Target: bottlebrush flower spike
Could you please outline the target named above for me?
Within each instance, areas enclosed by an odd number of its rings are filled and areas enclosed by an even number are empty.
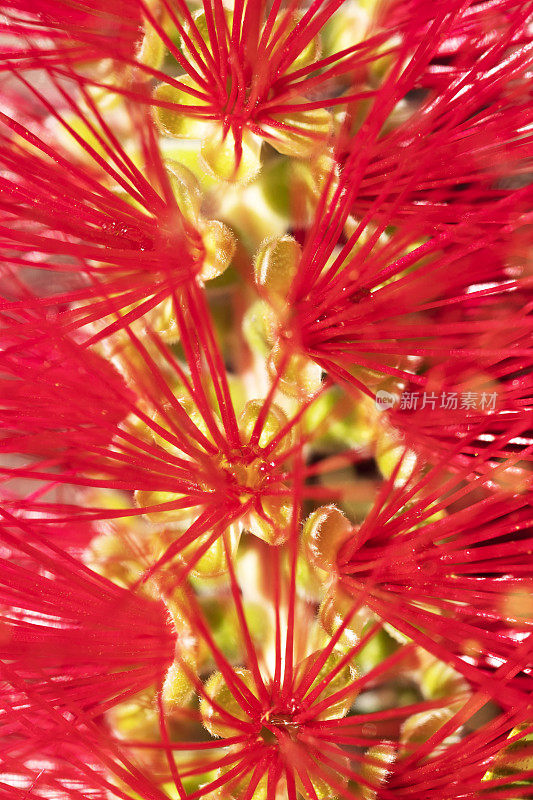
[[[43,457],[59,455],[64,464],[68,464],[70,451],[84,451],[93,446],[104,446],[112,440],[117,425],[127,416],[133,397],[128,391],[119,374],[99,355],[81,348],[75,341],[56,337],[23,348],[20,341],[7,338],[0,360],[2,395],[0,418],[5,432],[0,447],[5,452],[14,451]],[[38,315],[27,315],[21,323],[27,326],[42,324],[43,336],[53,335],[49,320],[48,327]],[[54,417],[49,416],[51,405],[55,410]]]
[[[65,102],[61,110],[53,109],[48,100],[26,82],[27,86],[50,113],[51,134],[37,121],[35,133],[6,115],[2,116],[3,218],[0,234],[4,254],[10,253],[6,274],[11,276],[10,297],[1,303],[5,311],[63,305],[60,322],[69,330],[98,323],[100,339],[169,299],[173,290],[195,279],[207,267],[205,278],[214,276],[208,257],[213,237],[221,234],[199,219],[194,178],[179,166],[177,175],[163,166],[150,120],[145,114],[131,117],[121,108],[118,122],[104,116],[87,93],[83,93],[83,109],[57,84]],[[62,288],[43,297],[31,297],[33,290],[24,283],[25,272],[35,268],[65,275]],[[112,126],[122,124],[123,147]],[[144,176],[139,164],[145,164],[148,177]],[[231,240],[231,234],[224,229],[223,238]],[[127,322],[116,320],[122,314]]]
[[[533,147],[530,132],[531,97],[529,87],[514,79],[533,65],[533,55],[519,48],[510,56],[493,66],[496,54],[490,51],[491,61],[485,68],[480,61],[465,71],[461,78],[449,83],[437,94],[430,92],[421,105],[406,98],[402,101],[403,109],[398,110],[399,121],[365,151],[365,158],[370,157],[353,205],[352,213],[358,219],[368,214],[388,221],[403,219],[413,227],[420,226],[421,231],[446,229],[448,225],[460,223],[465,216],[515,192],[531,170]]]
[[[419,85],[426,87],[441,87],[467,71],[494,46],[498,49],[503,46],[508,53],[531,43],[530,17],[532,8],[530,3],[519,4],[513,0],[506,2],[496,0],[492,2],[475,2],[466,4],[458,15],[448,37],[443,39],[425,73],[419,80]],[[403,0],[394,1],[383,7],[382,14],[386,16],[389,23],[412,35],[424,36],[431,22],[434,9],[429,10],[424,2],[417,0],[410,2]]]
[[[452,666],[475,683],[488,677],[472,670],[470,659],[462,661],[463,656],[475,657],[476,649],[501,663],[512,662],[518,636],[529,637],[531,624],[527,611],[522,618],[519,607],[529,591],[531,577],[523,574],[522,563],[531,548],[529,533],[530,515],[526,487],[520,487],[526,494],[502,499],[501,495],[481,490],[486,477],[464,480],[468,472],[450,478],[441,466],[419,476],[416,468],[408,480],[393,488],[401,468],[401,461],[384,487],[372,512],[361,526],[352,527],[347,519],[337,511],[332,519],[326,508],[313,513],[304,530],[304,540],[310,559],[318,570],[325,569],[335,576],[322,612],[327,620],[341,619],[350,603],[345,594],[356,599],[365,593],[368,607],[401,635],[413,639],[441,659],[446,652]]]
[[[385,33],[376,34],[369,46],[359,45],[368,19],[363,10],[348,22],[356,40],[338,51],[335,47],[335,35],[329,30],[326,52],[321,58],[320,34],[342,3],[337,0],[320,0],[307,8],[296,2],[284,9],[278,4],[269,9],[264,2],[247,2],[230,9],[217,2],[191,12],[183,2],[146,3],[139,0],[133,4],[133,19],[142,19],[137,50],[132,45],[135,39],[127,28],[119,49],[113,48],[114,69],[117,76],[133,69],[136,75],[146,81],[156,77],[159,83],[154,92],[156,115],[164,131],[172,136],[203,139],[203,157],[215,173],[225,179],[248,179],[258,170],[261,141],[264,137],[281,152],[306,155],[326,145],[333,130],[333,117],[316,98],[316,93],[336,93],[328,102],[333,107],[366,95],[365,88],[350,93],[350,75],[373,57],[371,49],[384,41]],[[107,38],[93,29],[99,13],[82,3],[79,14],[88,13],[89,21],[80,27],[70,24],[57,13],[46,14],[41,25],[53,39],[58,36],[74,51],[68,65],[82,62],[86,45],[105,48]],[[93,71],[93,75],[81,72],[84,82],[105,85],[113,91],[130,93],[120,77],[117,85]],[[40,66],[30,48],[15,61],[15,66]],[[167,75],[160,70],[165,53],[174,61]],[[55,72],[55,61],[48,63],[46,50],[40,65]],[[112,18],[118,9],[106,10],[102,14]],[[13,59],[6,59],[6,70],[11,67]],[[76,52],[76,43],[81,49],[81,57]]]
[[[127,56],[141,37],[140,16],[134,4],[121,0],[113,0],[109,4],[98,0],[83,0],[73,3],[68,0],[51,1],[47,0],[6,0],[2,5],[3,18],[0,29],[8,38],[5,68],[9,69],[13,66],[25,68],[37,65],[42,66],[44,60],[49,67],[63,68],[66,62],[87,64],[110,56],[111,44],[114,52],[119,48],[124,48],[123,55]]]
[[[3,665],[16,675],[21,685],[31,684],[35,693],[63,713],[73,709],[95,719],[105,710],[146,688],[163,676],[172,660],[178,633],[172,630],[167,611],[160,599],[137,596],[101,577],[62,550],[51,538],[42,536],[28,521],[18,520],[2,509],[2,555],[0,597],[2,612]],[[106,659],[112,662],[112,667],[103,671],[101,666]],[[56,620],[54,625],[48,624],[52,616]],[[14,730],[16,718],[9,723]]]

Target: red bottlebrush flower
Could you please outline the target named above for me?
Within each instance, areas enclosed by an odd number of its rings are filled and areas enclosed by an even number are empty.
[[[358,220],[368,214],[389,224],[404,220],[413,229],[419,228],[423,236],[430,230],[439,232],[459,223],[466,217],[508,195],[527,180],[533,160],[533,145],[530,133],[531,95],[529,87],[514,79],[533,64],[532,57],[527,51],[517,50],[514,54],[496,65],[483,71],[478,63],[467,71],[462,79],[451,82],[438,93],[430,93],[422,102],[403,100],[405,109],[398,111],[405,119],[367,146],[364,156],[368,163],[353,205],[352,212]]]
[[[486,448],[491,448],[491,453],[480,468],[489,472],[502,460],[514,458],[514,465],[510,472],[514,472],[519,484],[521,472],[527,478],[528,466],[531,462],[532,389],[530,374],[520,374],[519,365],[508,363],[492,365],[492,370],[472,371],[470,376],[462,376],[455,382],[452,377],[444,383],[440,371],[428,372],[428,385],[422,393],[419,386],[407,384],[394,408],[385,412],[387,420],[400,433],[400,441],[420,455],[422,460],[432,462],[447,456],[449,466],[461,468]],[[457,448],[462,440],[464,447]]]
[[[497,0],[486,2],[475,1],[465,4],[455,20],[451,32],[439,44],[437,52],[428,66],[426,73],[419,79],[419,85],[426,87],[440,87],[447,84],[451,78],[456,78],[464,74],[480,59],[486,57],[491,48],[505,48],[508,54],[517,48],[531,43],[530,17],[532,10],[531,3],[504,2]],[[403,31],[408,31],[410,36],[424,36],[431,22],[435,7],[429,8],[422,0],[413,0],[409,2],[392,0],[381,13],[393,24]]]
[[[120,110],[123,133],[130,144],[122,146],[113,127],[118,121],[105,118],[87,92],[83,92],[85,107],[72,101],[65,89],[56,81],[57,90],[64,101],[62,110],[56,110],[41,92],[20,78],[50,113],[52,135],[40,121],[35,132],[6,115],[2,116],[2,176],[3,196],[0,235],[7,264],[5,271],[10,283],[1,307],[5,311],[63,306],[57,324],[73,329],[98,323],[100,337],[117,330],[171,297],[172,291],[194,280],[206,265],[204,240],[192,221],[196,212],[194,207],[182,211],[189,202],[189,186],[182,188],[182,209],[170,184],[176,177],[163,166],[149,117],[132,108]],[[58,288],[37,298],[24,276],[36,269],[54,275]],[[135,164],[142,152],[146,174]],[[25,335],[41,333],[25,324]]]
[[[71,712],[86,718],[98,718],[105,710],[135,694],[161,679],[174,655],[176,636],[168,619],[168,612],[160,600],[139,596],[120,588],[70,556],[50,538],[39,534],[29,521],[17,520],[2,510],[0,598],[2,633],[2,664],[6,671],[2,679],[9,681],[9,675],[16,675],[19,687],[29,686],[36,695],[62,714]],[[8,692],[2,699],[5,716],[10,708],[3,704],[13,702]],[[8,721],[11,733],[15,730],[16,716]]]
[[[530,570],[523,565],[531,550],[531,517],[528,500],[529,487],[522,486],[523,495],[503,498],[498,492],[481,490],[488,476],[473,479],[468,469],[462,475],[450,477],[441,466],[421,475],[415,470],[410,479],[396,486],[400,465],[382,490],[372,512],[362,524],[352,529],[341,516],[330,521],[328,508],[314,512],[306,533],[308,551],[315,564],[331,568],[336,576],[323,612],[341,614],[347,603],[344,593],[356,600],[363,595],[369,607],[402,635],[419,643],[437,657],[450,659],[450,664],[476,685],[490,687],[489,677],[475,667],[476,652],[512,668],[516,654],[517,642],[530,639],[531,623],[528,612],[523,617],[520,608],[531,590]],[[504,464],[493,470],[493,481],[506,472]],[[508,701],[500,694],[497,701],[512,705],[515,701],[511,692]]]
[[[140,22],[140,11],[136,4],[121,0],[106,2],[102,0],[78,0],[74,3],[67,0],[8,0],[2,4],[3,18],[0,29],[9,38],[7,54],[4,50],[5,67],[26,68],[45,64],[49,67],[63,68],[66,62],[83,64],[110,56],[110,51],[117,52],[121,50],[126,57],[141,37]]]
[[[161,125],[173,135],[186,135],[187,117],[200,123],[211,120],[220,124],[222,140],[230,139],[237,152],[237,168],[242,157],[244,170],[251,173],[258,144],[254,137],[264,137],[284,152],[288,149],[306,152],[314,147],[313,141],[329,138],[332,130],[332,118],[323,108],[322,95],[327,93],[330,107],[368,94],[363,90],[350,93],[350,75],[374,57],[371,51],[387,38],[384,32],[376,34],[368,45],[358,43],[321,57],[319,36],[340,4],[339,0],[320,0],[307,8],[297,1],[281,11],[280,3],[268,8],[265,3],[248,2],[236,6],[232,12],[220,3],[191,12],[183,2],[147,3],[140,0],[133,3],[133,17],[112,54],[115,69],[132,68],[146,81],[156,77],[160,82],[152,101],[139,97],[144,102],[153,102],[160,110]],[[56,10],[42,15],[43,21],[34,27],[43,29],[52,39],[66,40],[72,50],[69,65],[86,60],[85,49],[89,47],[108,55],[108,32],[97,27],[99,16],[108,21],[120,14],[120,7],[109,9],[83,3],[73,13],[89,17],[82,25],[60,15]],[[59,72],[57,54],[52,60],[46,50],[40,58],[30,48],[15,61],[15,66],[41,66]],[[84,74],[85,81],[106,85],[114,91],[125,91],[123,87],[111,84],[108,76]],[[164,51],[174,59],[172,74],[161,72]],[[361,11],[361,19],[354,31],[361,39],[365,28],[365,15]],[[131,45],[139,38],[137,21],[140,17],[142,32],[137,50]],[[12,59],[7,59],[6,68],[11,68]],[[212,152],[215,169],[218,156]]]
[[[0,418],[4,432],[0,448],[5,452],[27,453],[42,457],[59,455],[64,465],[69,463],[69,453],[107,445],[115,434],[118,424],[127,416],[133,397],[124,384],[120,375],[100,356],[65,338],[54,337],[27,347],[21,347],[20,341],[7,339],[0,361],[2,400],[0,404]],[[41,320],[43,335],[53,337],[53,324]],[[29,315],[21,325],[39,324],[39,317]],[[50,407],[54,407],[54,416],[50,415]]]
[[[416,247],[416,233],[410,229],[406,238],[402,228],[379,243],[382,226],[365,234],[365,222],[360,223],[344,245],[340,232],[324,241],[323,234],[335,224],[345,204],[340,200],[338,206],[329,207],[315,234],[306,244],[292,291],[291,315],[279,325],[280,346],[294,347],[316,361],[330,376],[343,383],[374,393],[378,388],[391,389],[384,381],[387,377],[399,382],[412,381],[424,387],[427,379],[419,370],[438,365],[447,370],[469,370],[472,359],[488,360],[530,354],[527,344],[531,323],[527,308],[515,311],[511,336],[508,318],[491,318],[491,313],[508,291],[528,285],[527,279],[502,282],[500,268],[495,275],[493,265],[484,259],[482,245],[469,239],[476,228],[475,217],[455,227],[453,234],[439,235]],[[506,202],[493,206],[491,211],[478,212],[477,221],[486,238],[499,239],[499,228],[489,229],[486,222],[499,218],[501,226],[512,225],[506,212]],[[439,311],[442,305],[457,310],[460,320],[443,324]],[[483,313],[465,315],[464,311],[479,299]],[[528,189],[516,192],[516,203],[531,195]],[[499,330],[504,341],[503,347],[494,345]],[[488,292],[478,284],[495,283]],[[492,337],[489,348],[485,345],[489,333]],[[470,272],[463,272],[467,263]],[[467,242],[462,240],[463,229]]]

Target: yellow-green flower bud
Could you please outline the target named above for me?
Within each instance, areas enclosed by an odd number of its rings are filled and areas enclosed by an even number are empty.
[[[497,755],[491,768],[483,777],[482,781],[490,781],[512,776],[518,773],[533,770],[533,733],[525,733],[520,736],[529,726],[525,723],[511,730],[508,739],[515,738],[513,742],[506,747]],[[517,790],[517,798],[525,798],[524,787],[533,787],[533,780],[530,776],[504,785],[499,785],[497,791],[507,793],[515,786]]]
[[[260,448],[265,448],[280,432],[288,423],[288,419],[284,411],[277,404],[271,403],[265,417],[258,443]],[[263,409],[265,403],[261,400],[252,400],[247,402],[240,419],[239,424],[239,428],[242,434],[245,443],[249,442],[259,416]],[[291,437],[290,428],[288,432],[283,439],[281,445],[284,449],[290,445]]]
[[[241,139],[238,147],[233,130],[224,130],[222,126],[217,125],[212,128],[211,134],[203,139],[201,154],[208,168],[220,179],[229,182],[247,182],[253,179],[259,171],[261,166],[261,153],[262,139],[244,128],[241,132]]]
[[[281,544],[287,540],[289,533],[293,510],[293,505],[291,499],[281,496],[266,496],[261,499],[261,504],[264,514],[268,519],[264,519],[260,514],[254,512],[250,514],[249,520],[247,525],[249,532],[256,536],[272,546],[276,546]]]
[[[334,505],[320,507],[308,517],[304,524],[302,534],[302,542],[304,550],[311,562],[321,569],[328,571],[334,570],[339,549],[352,532],[352,525],[343,513]]]
[[[159,720],[159,713],[153,699],[146,692],[130,698],[128,701],[117,704],[107,712],[106,717],[116,736],[122,739],[158,740],[160,735]]]
[[[162,66],[167,50],[166,45],[154,28],[147,23],[145,29],[144,35],[136,54],[136,58],[139,63],[158,70]],[[150,79],[150,73],[138,69],[137,77],[144,76],[146,80]]]
[[[375,788],[371,788],[362,784],[358,787],[361,793],[362,800],[374,800],[377,796],[377,790],[386,780],[391,770],[391,766],[395,760],[396,756],[396,749],[392,743],[385,741],[371,747],[365,752],[365,756],[361,770],[361,776]]]
[[[226,712],[239,720],[244,721],[248,720],[247,714],[230,690],[222,673],[217,671],[207,681],[205,685],[205,694]],[[204,726],[213,737],[230,738],[239,734],[242,730],[232,725],[231,721],[222,716],[205,697],[201,697],[200,704],[200,712]],[[235,676],[241,679],[250,691],[254,692],[255,685],[252,674],[249,670],[242,668],[237,668],[232,671]]]
[[[185,651],[180,653],[180,659],[173,662],[168,670],[163,684],[162,693],[162,697],[165,709],[170,710],[187,705],[191,699],[194,693],[194,686],[190,679],[186,669],[184,669],[183,662],[193,673],[196,667],[196,661],[192,654]]]
[[[273,380],[282,370],[278,383],[278,388],[287,396],[302,399],[308,399],[318,392],[321,386],[322,368],[303,353],[297,351],[285,356],[285,348],[278,340],[272,350],[268,363],[269,372]]]
[[[264,125],[269,134],[268,141],[278,152],[292,157],[307,158],[317,154],[326,149],[333,130],[333,117],[328,111],[322,108],[294,111],[279,117],[279,121],[288,128],[276,128]]]
[[[234,235],[228,227],[218,220],[210,220],[199,223],[199,230],[201,234],[205,250],[200,276],[203,281],[209,281],[221,275],[227,268],[231,262],[235,251],[236,244]]]
[[[247,310],[243,318],[243,333],[251,350],[262,356],[267,356],[273,345],[278,327],[278,319],[276,314],[270,304],[265,301],[261,300],[252,304]]]
[[[198,181],[193,172],[186,166],[176,161],[166,160],[166,166],[176,201],[181,213],[192,223],[196,223],[199,217],[202,198],[200,186]]]
[[[324,687],[314,704],[319,704],[336,693],[349,688],[346,695],[335,701],[328,707],[316,716],[321,720],[328,720],[341,718],[346,715],[359,691],[356,681],[358,677],[357,671],[350,663],[346,663]],[[345,657],[345,653],[338,649],[334,649],[328,656],[315,679],[306,693],[306,696],[333,671]],[[315,651],[299,663],[296,669],[297,680],[301,681],[309,670],[313,667],[320,655],[321,651]]]
[[[287,293],[296,274],[301,257],[301,248],[297,241],[291,236],[286,235],[281,238],[267,241],[263,244],[256,255],[254,263],[254,273],[256,283],[267,291],[274,301],[285,300]]]
[[[172,104],[172,106],[154,105],[155,118],[159,126],[164,133],[173,137],[191,139],[201,139],[205,137],[210,129],[210,121],[207,117],[207,108],[210,103],[197,95],[198,88],[193,79],[186,75],[180,76],[179,81],[186,88],[181,88],[165,83],[161,84],[155,88],[153,95],[155,102]],[[194,107],[195,111],[181,110],[181,106]],[[201,113],[204,108],[204,114]]]
[[[405,752],[409,753],[416,749],[417,745],[427,741],[445,725],[454,716],[454,712],[448,708],[435,708],[412,715],[402,724],[400,734],[400,741],[402,744]],[[455,737],[449,736],[444,741],[441,746],[433,749],[431,755],[436,756],[443,746],[452,743]]]

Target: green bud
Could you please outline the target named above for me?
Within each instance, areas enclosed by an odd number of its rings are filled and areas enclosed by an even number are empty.
[[[357,671],[350,663],[346,663],[324,688],[314,703],[318,704],[340,691],[350,687],[350,691],[346,695],[328,707],[316,717],[321,720],[328,720],[341,718],[346,715],[359,691],[356,681],[358,677]],[[340,650],[335,648],[327,658],[306,694],[310,693],[319,683],[335,669],[346,655]],[[313,666],[320,655],[321,651],[316,651],[298,664],[296,671],[297,681],[301,681],[305,675]]]
[[[205,685],[205,691],[208,697],[230,715],[242,721],[248,721],[248,716],[230,690],[221,672],[216,672],[208,680]],[[200,712],[204,726],[213,737],[230,738],[239,734],[241,731],[224,718],[218,712],[204,696],[200,698]],[[248,670],[243,668],[235,668],[232,673],[241,679],[250,691],[254,692],[255,686],[252,673]]]
[[[254,263],[255,282],[268,291],[272,296],[274,300],[284,300],[294,277],[296,275],[302,252],[299,243],[291,236],[286,235],[278,239],[272,239],[264,242],[256,255]]]
[[[302,534],[302,543],[304,551],[309,559],[315,566],[327,571],[335,570],[338,551],[342,545],[349,537],[352,531],[352,525],[343,513],[334,505],[320,507],[308,517],[304,524]]]

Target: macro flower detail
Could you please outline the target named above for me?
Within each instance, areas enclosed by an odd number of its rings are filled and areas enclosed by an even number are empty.
[[[7,800],[513,800],[530,797],[533,786],[533,413],[532,348],[533,1],[509,0],[4,0],[0,4],[0,421],[0,795]]]

